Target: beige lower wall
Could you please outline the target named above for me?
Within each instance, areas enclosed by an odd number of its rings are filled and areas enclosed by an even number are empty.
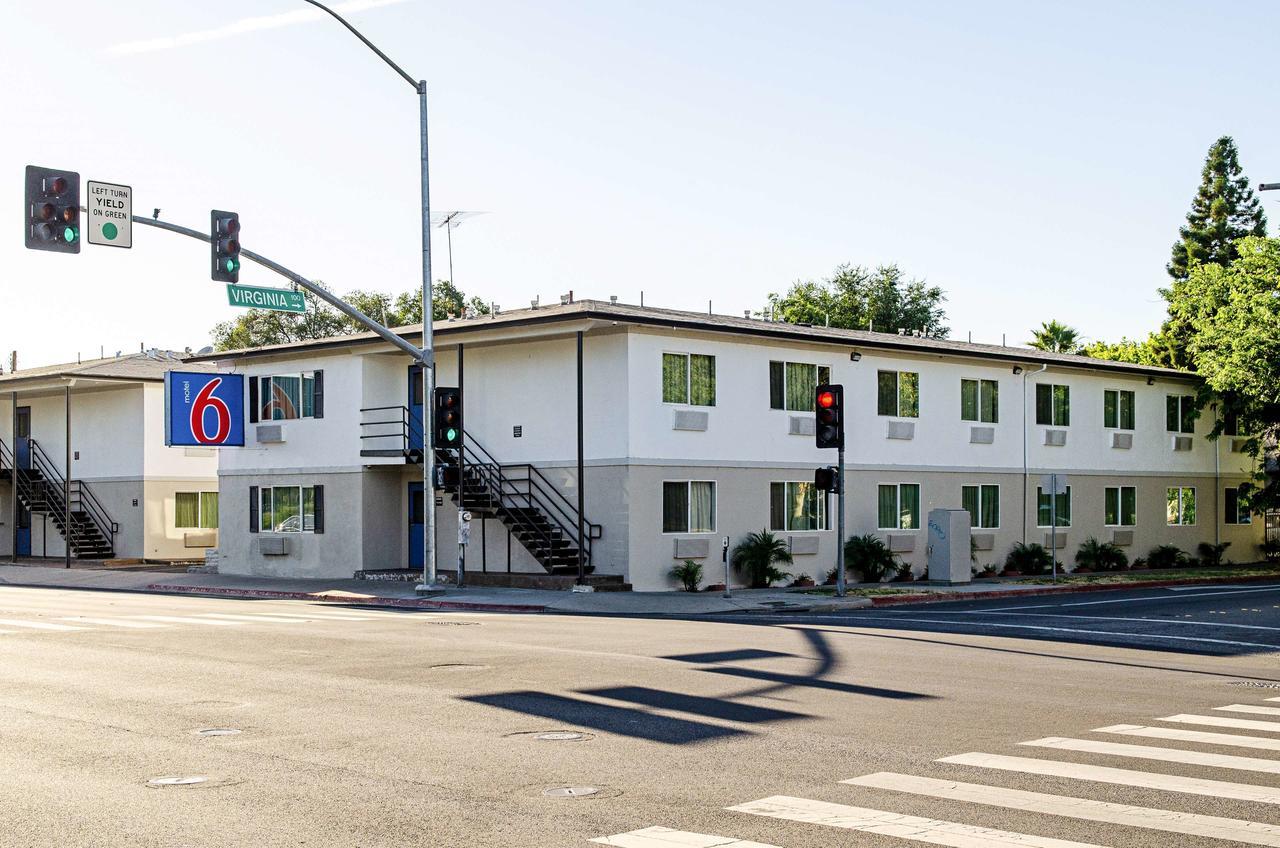
[[[159,559],[202,559],[207,548],[217,547],[217,530],[176,528],[176,493],[181,492],[201,492],[218,491],[217,477],[200,480],[146,480],[143,485],[143,557]]]

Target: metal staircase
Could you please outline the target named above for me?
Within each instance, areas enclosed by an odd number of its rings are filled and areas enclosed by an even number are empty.
[[[500,463],[470,434],[464,432],[462,473],[459,483],[446,489],[455,504],[479,517],[495,518],[504,524],[528,552],[551,574],[576,574],[581,550],[585,573],[593,573],[592,543],[602,535],[602,527],[583,518],[581,537],[577,507],[537,468],[530,463]],[[420,427],[405,407],[362,408],[362,457],[403,457],[406,463],[421,464],[423,439]],[[436,463],[458,465],[458,451],[436,451]]]
[[[114,537],[120,526],[112,520],[87,484],[74,478],[68,483],[48,456],[34,439],[28,439],[30,461],[27,468],[17,468],[12,450],[0,440],[0,479],[12,482],[20,504],[31,513],[45,515],[67,542],[74,556],[83,559],[109,559],[114,557]],[[70,507],[68,527],[68,496]]]

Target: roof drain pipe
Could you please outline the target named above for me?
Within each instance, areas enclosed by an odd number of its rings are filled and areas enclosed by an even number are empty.
[[[1027,396],[1026,389],[1028,372],[1022,368],[1022,460],[1022,544],[1027,545],[1027,515],[1028,479],[1029,474],[1028,465],[1028,447]],[[1049,367],[1046,362],[1036,371],[1031,373],[1038,374],[1044,373]]]

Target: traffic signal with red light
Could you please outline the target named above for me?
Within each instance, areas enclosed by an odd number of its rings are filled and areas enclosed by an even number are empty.
[[[238,274],[241,264],[240,254],[241,248],[239,239],[240,225],[238,213],[215,210],[211,210],[211,233],[212,279],[219,282],[234,283],[238,282]]]
[[[432,447],[436,450],[455,449],[461,447],[463,431],[461,396],[459,388],[449,387],[436,387],[434,402],[434,439]]]
[[[816,469],[815,474],[815,488],[820,491],[836,493],[839,493],[841,489],[840,470],[837,466],[826,466]]]
[[[836,384],[817,385],[815,396],[816,422],[816,447],[821,448],[844,448],[843,386]]]
[[[26,248],[68,253],[80,253],[80,179],[78,173],[27,165],[25,189],[27,224],[25,236]]]

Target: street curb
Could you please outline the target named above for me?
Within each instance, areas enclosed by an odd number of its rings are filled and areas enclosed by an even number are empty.
[[[1192,578],[1177,580],[1146,581],[1127,584],[1092,584],[1059,586],[1047,586],[1035,589],[946,593],[923,593],[908,595],[875,596],[871,598],[873,606],[885,606],[1015,598],[1021,597],[1108,591],[1122,591],[1147,588],[1163,588],[1177,586],[1210,585],[1224,583],[1231,584],[1275,581],[1280,579],[1278,575],[1260,575],[1232,578],[1228,577]]]
[[[427,599],[378,597],[333,599],[318,593],[290,592],[274,590],[242,589],[222,587],[190,586],[158,583],[147,585],[142,591],[172,594],[184,594],[233,598],[252,598],[286,600],[305,600],[339,606],[377,607],[490,612],[541,613],[547,611],[544,605],[472,603],[461,601],[436,601]]]

